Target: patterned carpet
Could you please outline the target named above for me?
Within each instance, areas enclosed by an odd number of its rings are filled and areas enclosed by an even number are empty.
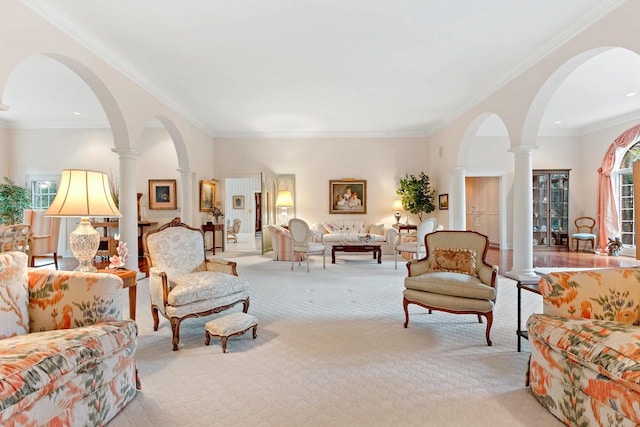
[[[149,305],[147,280],[139,281],[137,314],[140,331],[136,360],[144,389],[109,426],[499,426],[558,426],[562,424],[540,406],[524,386],[529,347],[525,340],[522,353],[516,353],[516,311],[517,297],[515,282],[500,277],[497,305],[492,333],[493,347],[485,346],[484,327],[474,315],[427,314],[425,310],[412,305],[409,329],[403,329],[402,289],[406,269],[402,266],[395,270],[392,256],[384,258],[380,266],[367,255],[339,255],[335,266],[329,260],[324,271],[320,257],[312,257],[310,274],[303,266],[292,272],[289,263],[271,261],[270,256],[235,254],[227,252],[225,256],[238,262],[238,274],[251,280],[251,313],[259,319],[257,339],[253,340],[250,333],[229,339],[226,355],[222,353],[219,340],[213,339],[210,346],[204,346],[204,324],[212,318],[186,320],[181,327],[180,351],[172,352],[169,323],[162,318],[158,332],[153,332]],[[539,296],[527,293],[523,296],[525,319],[530,312],[542,310]]]

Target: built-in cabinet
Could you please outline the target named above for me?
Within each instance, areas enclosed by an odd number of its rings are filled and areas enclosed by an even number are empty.
[[[568,213],[569,191],[569,170],[533,170],[533,242],[534,248],[568,249],[569,217]]]

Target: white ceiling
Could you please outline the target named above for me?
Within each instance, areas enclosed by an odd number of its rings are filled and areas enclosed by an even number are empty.
[[[598,0],[181,0],[22,0],[214,136],[370,136],[427,135],[452,120],[581,29],[624,1]],[[626,97],[627,92],[640,91],[640,56],[622,49],[613,49],[589,61],[570,76],[551,101],[542,128],[579,131],[640,111],[640,96]],[[12,107],[0,117],[8,126],[93,126],[107,123],[103,112],[86,85],[63,66],[49,58],[37,57],[25,61],[9,76],[2,102]]]

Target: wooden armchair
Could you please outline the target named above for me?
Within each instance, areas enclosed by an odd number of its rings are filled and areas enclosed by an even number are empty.
[[[425,238],[426,257],[419,260],[413,260],[407,263],[408,275],[404,282],[405,287],[403,302],[405,317],[404,327],[408,327],[409,317],[408,305],[415,304],[428,309],[430,315],[434,310],[457,314],[476,314],[481,324],[483,315],[487,319],[486,336],[487,345],[491,346],[490,334],[493,318],[493,310],[497,294],[496,285],[498,267],[487,263],[486,258],[489,242],[487,236],[471,231],[457,231],[443,230],[427,234]]]
[[[243,311],[247,313],[249,306],[249,284],[247,280],[237,277],[236,263],[231,261],[207,259],[205,253],[204,234],[201,229],[191,228],[176,218],[169,223],[165,224],[156,230],[145,233],[143,237],[143,244],[149,270],[149,283],[154,330],[158,329],[160,313],[170,321],[173,335],[173,351],[178,350],[180,324],[183,320],[193,317],[203,317],[229,309],[239,303],[243,303]]]

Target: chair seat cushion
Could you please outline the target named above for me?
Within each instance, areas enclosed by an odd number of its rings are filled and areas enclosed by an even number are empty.
[[[577,239],[582,239],[586,240],[591,239],[595,240],[596,236],[595,234],[583,233],[574,233],[576,234],[572,234],[572,238]]]
[[[399,252],[416,252],[417,250],[417,246],[416,242],[412,242],[414,243],[401,243],[396,246],[396,251]]]
[[[460,273],[450,272],[430,272],[412,277],[406,277],[404,281],[405,288],[419,291],[472,299],[489,300],[493,300],[496,295],[495,289],[481,282],[478,277]]]
[[[168,303],[174,306],[179,306],[192,303],[198,301],[204,301],[223,297],[232,294],[244,291],[248,291],[249,283],[246,279],[224,273],[205,271],[200,271],[170,278],[169,283],[172,288],[168,296]]]

